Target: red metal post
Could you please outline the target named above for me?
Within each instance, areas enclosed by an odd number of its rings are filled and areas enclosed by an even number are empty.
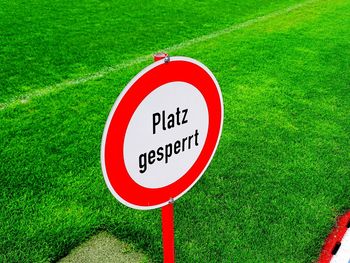
[[[159,53],[154,54],[153,59],[154,57],[154,62],[157,62],[155,61],[161,60],[169,56],[167,55],[169,54],[161,52]]]
[[[174,208],[172,200],[171,202],[170,200],[169,204],[161,208],[162,226],[162,230],[163,252],[163,262],[166,263],[175,263],[175,253],[174,230]],[[168,55],[169,54],[163,53],[158,53],[153,56],[155,62],[159,60],[165,59]]]
[[[165,263],[174,263],[175,261],[175,252],[174,231],[174,208],[173,203],[169,203],[169,204],[163,207],[162,208],[161,212],[162,216],[162,228],[163,250],[163,256],[164,254],[163,261]]]

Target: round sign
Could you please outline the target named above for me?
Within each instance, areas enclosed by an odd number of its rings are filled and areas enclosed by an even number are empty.
[[[223,118],[223,107],[221,91],[217,81],[209,69],[199,62],[193,59],[182,57],[172,57],[169,59],[158,61],[147,67],[132,79],[116,100],[107,120],[103,134],[101,150],[101,164],[106,183],[111,192],[119,201],[128,206],[137,209],[151,209],[161,207],[169,203],[169,200],[176,200],[191,188],[198,180],[204,172],[212,158],[217,147],[222,128]]]
[[[336,227],[332,231],[327,238],[322,249],[318,263],[346,263],[350,262],[350,211],[345,213],[345,214],[338,218]]]

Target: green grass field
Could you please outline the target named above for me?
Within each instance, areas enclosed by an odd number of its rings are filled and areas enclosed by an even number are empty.
[[[139,59],[157,51],[170,49],[170,54],[193,57],[208,66],[217,78],[222,90],[225,108],[225,120],[220,144],[211,165],[196,186],[175,203],[175,222],[176,256],[178,262],[312,262],[316,260],[324,241],[338,216],[350,208],[350,2],[346,0],[284,1],[253,0],[241,1],[116,1],[102,2],[94,0],[74,1],[0,1],[0,183],[1,189],[0,207],[0,262],[39,262],[56,261],[94,234],[104,230],[131,244],[157,262],[162,261],[160,210],[139,211],[128,208],[117,202],[106,187],[100,167],[100,142],[106,118],[117,96],[129,80],[153,60]]]

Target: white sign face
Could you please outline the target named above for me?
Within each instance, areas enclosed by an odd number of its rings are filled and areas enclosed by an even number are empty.
[[[111,192],[119,201],[128,206],[137,209],[153,209],[167,205],[171,199],[175,201],[188,191],[200,178],[208,166],[214,154],[218,144],[223,124],[223,106],[220,88],[214,76],[207,67],[194,59],[183,57],[171,57],[170,59],[157,61],[144,69],[131,80],[118,97],[113,106],[106,122],[101,145],[101,165],[106,183]]]
[[[157,88],[147,96],[137,108],[132,117],[127,128],[123,149],[126,168],[132,179],[138,184],[147,188],[157,188],[164,187],[173,183],[186,173],[197,159],[202,150],[207,136],[209,119],[207,106],[204,98],[197,88],[190,84],[185,82],[170,82]]]

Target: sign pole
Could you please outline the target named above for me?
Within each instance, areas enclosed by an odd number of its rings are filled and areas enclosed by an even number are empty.
[[[163,252],[163,262],[166,263],[174,263],[175,261],[175,251],[174,246],[175,248],[174,235],[174,203],[172,199],[170,199],[169,203],[161,208],[162,226],[162,230]],[[165,59],[169,55],[165,53],[158,53],[154,55],[154,60],[155,62],[159,60]]]
[[[223,121],[223,106],[222,97],[219,85],[212,73],[205,65],[191,58],[176,56],[171,58],[165,53],[158,53],[153,56],[155,62],[145,68],[130,81],[118,96],[109,114],[104,130],[101,145],[101,166],[105,181],[109,189],[115,198],[128,207],[143,210],[161,208],[162,236],[164,263],[175,263],[174,215],[174,202],[189,190],[201,177],[212,159],[217,147],[221,133]]]
[[[162,229],[163,251],[163,262],[166,263],[174,263],[175,261],[175,251],[174,246],[175,248],[174,235],[174,205],[172,201],[170,201],[167,205],[162,207],[161,209],[162,221]]]

